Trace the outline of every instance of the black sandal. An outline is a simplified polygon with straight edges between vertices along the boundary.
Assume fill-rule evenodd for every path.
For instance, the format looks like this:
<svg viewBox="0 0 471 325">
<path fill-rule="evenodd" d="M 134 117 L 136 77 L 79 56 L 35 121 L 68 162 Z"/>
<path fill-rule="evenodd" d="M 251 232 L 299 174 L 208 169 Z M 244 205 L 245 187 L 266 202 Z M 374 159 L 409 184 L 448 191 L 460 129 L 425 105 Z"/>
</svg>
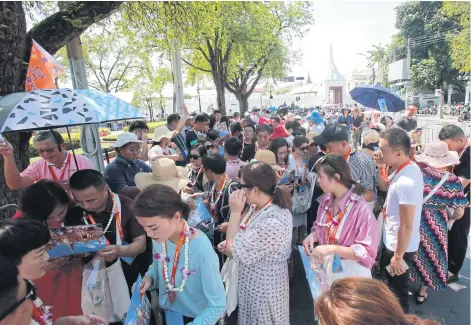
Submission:
<svg viewBox="0 0 471 325">
<path fill-rule="evenodd" d="M 420 296 L 420 291 L 417 291 L 416 294 L 416 301 L 417 305 L 421 305 L 427 300 L 428 296 L 427 293 L 425 296 L 421 295 Z M 418 298 L 423 298 L 423 301 L 419 301 Z"/>
</svg>

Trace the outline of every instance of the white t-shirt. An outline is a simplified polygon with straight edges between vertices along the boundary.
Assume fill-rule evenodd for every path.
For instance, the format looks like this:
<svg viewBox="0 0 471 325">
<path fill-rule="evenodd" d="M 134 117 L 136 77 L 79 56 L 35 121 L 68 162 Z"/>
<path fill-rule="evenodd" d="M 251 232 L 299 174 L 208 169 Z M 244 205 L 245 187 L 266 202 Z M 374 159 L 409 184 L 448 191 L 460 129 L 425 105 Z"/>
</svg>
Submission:
<svg viewBox="0 0 471 325">
<path fill-rule="evenodd" d="M 302 163 L 298 163 L 298 167 L 296 170 L 296 161 L 293 155 L 290 154 L 289 156 L 288 169 L 290 171 L 294 170 L 296 176 L 303 176 L 304 178 L 305 172 L 305 165 Z"/>
<path fill-rule="evenodd" d="M 420 169 L 414 162 L 405 167 L 397 174 L 389 188 L 386 200 L 386 213 L 387 217 L 383 225 L 383 241 L 386 247 L 391 251 L 395 251 L 397 246 L 397 238 L 400 222 L 399 209 L 399 205 L 412 205 L 416 207 L 415 212 L 411 237 L 406 252 L 417 252 L 420 240 L 420 231 L 419 233 L 423 199 L 423 190 L 424 186 L 422 173 Z M 391 180 L 394 173 L 388 178 Z"/>
<path fill-rule="evenodd" d="M 165 150 L 159 145 L 155 145 L 148 151 L 148 155 L 152 153 L 155 153 L 161 155 L 175 155 L 177 154 L 175 150 L 174 149 L 167 146 L 165 149 Z"/>
</svg>

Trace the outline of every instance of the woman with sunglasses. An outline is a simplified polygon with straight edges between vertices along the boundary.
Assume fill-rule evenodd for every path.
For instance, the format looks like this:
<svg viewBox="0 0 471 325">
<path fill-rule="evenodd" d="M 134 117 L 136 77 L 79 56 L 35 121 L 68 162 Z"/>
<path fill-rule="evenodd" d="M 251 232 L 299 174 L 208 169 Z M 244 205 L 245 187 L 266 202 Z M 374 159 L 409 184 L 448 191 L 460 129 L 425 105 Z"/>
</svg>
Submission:
<svg viewBox="0 0 471 325">
<path fill-rule="evenodd" d="M 243 167 L 241 177 L 240 190 L 233 192 L 229 199 L 229 203 L 231 212 L 227 232 L 227 239 L 218 246 L 219 251 L 239 262 L 238 273 L 238 325 L 289 325 L 289 296 L 288 261 L 291 251 L 291 240 L 292 216 L 290 212 L 291 200 L 287 192 L 276 186 L 276 174 L 271 166 L 262 162 L 253 162 Z M 246 203 L 250 204 L 249 212 L 242 214 Z"/>
<path fill-rule="evenodd" d="M 46 246 L 50 240 L 50 232 L 46 225 L 34 220 L 18 219 L 9 219 L 0 222 L 0 250 L 5 258 L 11 263 L 17 266 L 21 277 L 30 281 L 34 281 L 43 277 L 46 273 L 49 255 L 46 250 Z M 44 325 L 91 325 L 108 324 L 106 320 L 96 316 L 91 315 L 87 316 L 68 316 L 59 318 L 53 322 L 53 316 L 51 312 L 51 306 L 45 306 L 36 294 L 34 286 L 30 282 L 29 289 L 30 293 L 28 299 L 34 299 L 33 304 L 33 310 L 31 324 Z M 1 315 L 0 320 L 6 317 L 16 309 L 18 305 L 12 310 L 9 309 L 7 315 Z"/>
<path fill-rule="evenodd" d="M 303 248 L 316 264 L 324 264 L 327 258 L 332 255 L 336 255 L 340 257 L 345 276 L 356 276 L 371 277 L 371 268 L 375 262 L 378 244 L 378 233 L 376 219 L 367 203 L 362 196 L 365 190 L 363 186 L 357 183 L 352 179 L 349 166 L 343 157 L 332 154 L 320 158 L 316 166 L 316 171 L 318 175 L 318 184 L 326 194 L 321 201 L 316 220 L 310 234 L 303 242 Z"/>
<path fill-rule="evenodd" d="M 293 140 L 293 146 L 292 153 L 289 157 L 288 170 L 294 173 L 295 177 L 293 179 L 293 195 L 297 195 L 305 190 L 310 190 L 304 185 L 307 185 L 307 161 L 309 145 L 306 137 L 302 135 L 298 135 Z M 293 244 L 301 245 L 307 234 L 307 211 L 297 213 L 296 211 L 302 211 L 302 209 L 297 209 L 296 204 L 293 207 Z"/>
<path fill-rule="evenodd" d="M 189 156 L 190 162 L 186 167 L 186 169 L 190 183 L 193 193 L 199 193 L 204 192 L 203 187 L 208 181 L 205 175 L 203 166 L 202 159 L 207 153 L 206 147 L 201 144 L 191 148 Z"/>
<path fill-rule="evenodd" d="M 204 142 L 204 144 L 208 154 L 211 153 L 219 153 L 219 152 L 220 132 L 214 129 L 209 131 Z"/>
</svg>

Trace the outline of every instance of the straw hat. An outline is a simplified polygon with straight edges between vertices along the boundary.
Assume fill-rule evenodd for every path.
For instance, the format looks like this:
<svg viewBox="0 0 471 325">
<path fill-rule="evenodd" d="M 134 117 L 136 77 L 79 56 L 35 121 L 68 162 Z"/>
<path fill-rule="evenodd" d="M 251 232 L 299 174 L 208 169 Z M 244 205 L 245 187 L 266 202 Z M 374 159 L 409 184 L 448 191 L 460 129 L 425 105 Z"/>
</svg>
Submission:
<svg viewBox="0 0 471 325">
<path fill-rule="evenodd" d="M 258 150 L 255 155 L 254 160 L 257 161 L 261 161 L 266 163 L 272 166 L 276 165 L 276 159 L 275 155 L 272 151 L 268 150 Z"/>
<path fill-rule="evenodd" d="M 321 133 L 315 132 L 310 132 L 306 134 L 306 138 L 307 138 L 309 144 L 314 143 L 314 138 L 318 136 Z"/>
<path fill-rule="evenodd" d="M 118 136 L 116 142 L 111 145 L 115 148 L 120 148 L 130 143 L 142 143 L 142 141 L 138 140 L 137 135 L 133 133 L 128 132 L 124 132 L 119 135 Z"/>
<path fill-rule="evenodd" d="M 424 153 L 415 156 L 415 162 L 423 163 L 431 167 L 436 168 L 441 168 L 459 164 L 459 156 L 457 152 L 448 150 L 448 146 L 445 142 L 441 141 L 437 141 L 428 144 L 425 148 Z"/>
<path fill-rule="evenodd" d="M 169 130 L 167 127 L 163 126 L 155 129 L 154 134 L 154 136 L 152 140 L 154 142 L 160 142 L 162 138 L 167 138 L 170 140 L 172 139 L 174 132 Z"/>
<path fill-rule="evenodd" d="M 135 182 L 137 187 L 142 190 L 151 185 L 155 184 L 159 184 L 166 185 L 172 188 L 178 192 L 186 186 L 190 182 L 186 175 L 184 167 L 177 167 L 174 161 L 168 158 L 160 158 L 152 162 L 152 172 L 150 173 L 140 172 L 135 175 Z"/>
</svg>

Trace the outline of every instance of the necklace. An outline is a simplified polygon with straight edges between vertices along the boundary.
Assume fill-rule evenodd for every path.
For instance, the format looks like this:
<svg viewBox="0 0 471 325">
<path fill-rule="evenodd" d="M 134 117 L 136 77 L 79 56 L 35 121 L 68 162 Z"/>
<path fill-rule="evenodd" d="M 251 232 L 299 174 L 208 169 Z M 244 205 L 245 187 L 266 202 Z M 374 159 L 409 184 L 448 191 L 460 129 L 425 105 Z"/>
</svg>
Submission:
<svg viewBox="0 0 471 325">
<path fill-rule="evenodd" d="M 188 175 L 189 180 L 190 178 L 190 183 L 193 187 L 198 181 L 198 179 L 203 170 L 203 167 L 200 167 L 198 171 L 194 180 L 193 182 L 192 178 L 193 180 L 193 175 L 196 169 L 191 165 L 190 171 Z"/>
<path fill-rule="evenodd" d="M 247 214 L 244 218 L 240 225 L 240 228 L 242 231 L 246 229 L 250 221 L 260 214 L 261 212 L 271 206 L 272 201 L 271 197 L 261 208 L 260 210 L 256 211 L 256 207 L 254 204 L 252 205 L 251 206 L 248 213 Z M 254 213 L 255 211 L 255 215 Z"/>
<path fill-rule="evenodd" d="M 343 218 L 347 212 L 352 202 L 351 197 L 350 197 L 345 206 L 344 211 L 339 211 L 339 213 L 334 217 L 332 217 L 334 213 L 334 201 L 332 204 L 332 209 L 328 211 L 327 217 L 326 234 L 325 243 L 328 244 L 334 244 L 335 242 L 335 237 L 340 224 Z M 332 228 L 333 225 L 333 230 Z"/>
<path fill-rule="evenodd" d="M 189 270 L 188 264 L 189 258 L 188 260 L 189 243 L 191 235 L 191 230 L 188 225 L 186 221 L 183 220 L 182 232 L 176 248 L 174 257 L 172 270 L 171 279 L 169 279 L 168 270 L 168 262 L 170 261 L 167 255 L 166 241 L 162 243 L 162 250 L 161 254 L 163 274 L 167 292 L 169 297 L 169 301 L 172 302 L 176 299 L 176 292 L 183 292 L 185 285 L 189 275 L 193 273 L 193 271 Z M 183 241 L 185 246 L 184 257 L 184 266 L 181 270 L 182 274 L 182 281 L 179 287 L 175 287 L 175 277 L 179 259 L 181 248 Z"/>
<path fill-rule="evenodd" d="M 113 202 L 113 210 L 111 215 L 106 226 L 103 231 L 103 233 L 105 236 L 114 218 L 116 220 L 117 234 L 121 240 L 124 240 L 124 234 L 121 223 L 121 204 L 118 195 L 114 193 L 110 192 L 111 197 Z M 90 224 L 96 224 L 95 220 L 91 214 L 88 214 L 88 216 L 85 216 L 86 213 L 84 212 L 83 220 L 86 225 Z M 106 243 L 109 247 L 110 242 L 105 238 Z"/>
<path fill-rule="evenodd" d="M 216 199 L 214 193 L 215 191 L 216 183 L 215 181 L 211 189 L 210 204 L 211 211 L 215 212 L 216 206 L 222 195 L 223 190 L 227 180 L 227 175 L 224 175 L 224 179 L 221 183 L 221 184 L 217 190 L 217 194 Z"/>
</svg>

